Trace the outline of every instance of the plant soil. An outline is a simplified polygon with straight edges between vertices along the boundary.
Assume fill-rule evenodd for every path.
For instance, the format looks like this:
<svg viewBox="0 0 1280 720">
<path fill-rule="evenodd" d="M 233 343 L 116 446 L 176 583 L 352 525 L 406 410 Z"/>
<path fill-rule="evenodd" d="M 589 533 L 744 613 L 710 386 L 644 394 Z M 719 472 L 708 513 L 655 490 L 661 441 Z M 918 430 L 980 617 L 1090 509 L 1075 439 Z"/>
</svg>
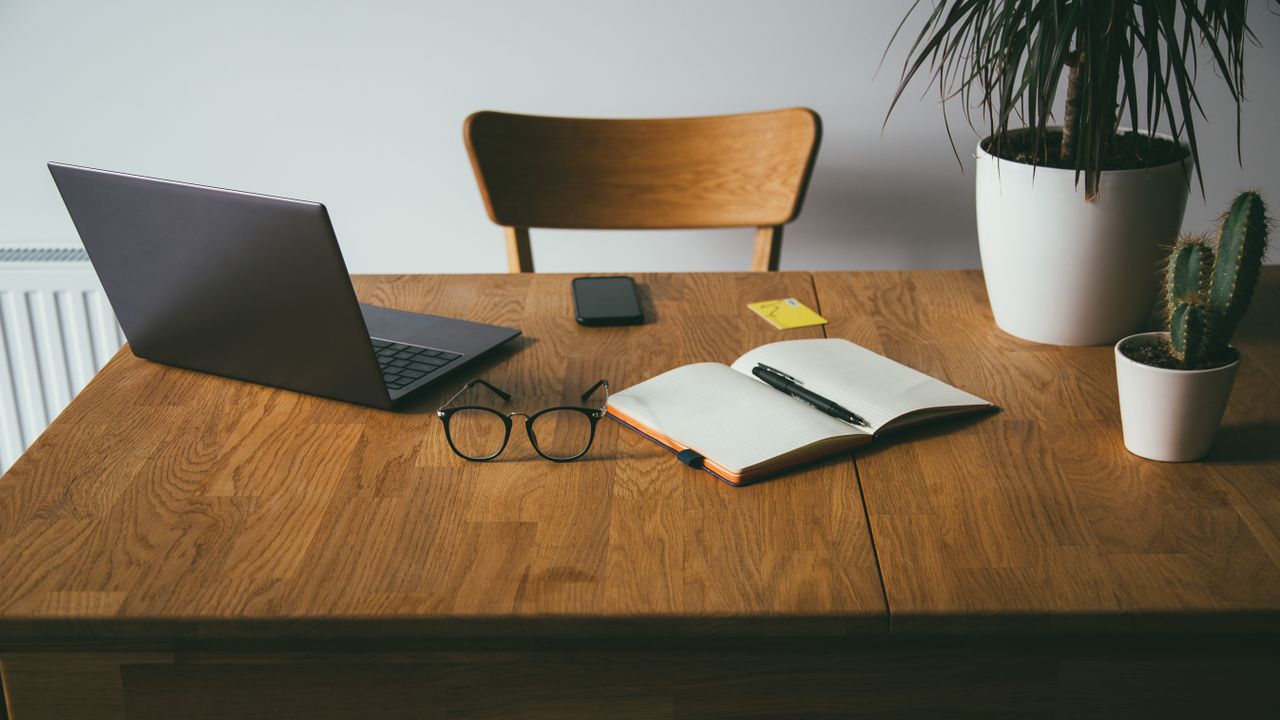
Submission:
<svg viewBox="0 0 1280 720">
<path fill-rule="evenodd" d="M 1181 370 L 1202 370 L 1222 367 L 1236 361 L 1238 354 L 1233 347 L 1227 350 L 1227 357 L 1204 363 L 1196 367 L 1184 367 L 1174 356 L 1166 338 L 1159 343 L 1122 347 L 1121 351 L 1125 356 L 1134 361 L 1142 364 L 1158 368 Z"/>
<path fill-rule="evenodd" d="M 1126 132 L 1116 136 L 1103 160 L 1101 171 L 1132 170 L 1171 164 L 1185 159 L 1189 154 L 1186 148 L 1168 139 L 1135 132 Z M 983 150 L 1002 159 L 1044 167 L 1063 169 L 1075 169 L 1074 163 L 1060 161 L 1059 154 L 1063 131 L 1051 129 L 1045 131 L 1040 152 L 1036 153 L 1034 132 L 1024 127 L 1004 134 L 997 150 L 994 137 L 985 139 L 982 143 Z"/>
</svg>

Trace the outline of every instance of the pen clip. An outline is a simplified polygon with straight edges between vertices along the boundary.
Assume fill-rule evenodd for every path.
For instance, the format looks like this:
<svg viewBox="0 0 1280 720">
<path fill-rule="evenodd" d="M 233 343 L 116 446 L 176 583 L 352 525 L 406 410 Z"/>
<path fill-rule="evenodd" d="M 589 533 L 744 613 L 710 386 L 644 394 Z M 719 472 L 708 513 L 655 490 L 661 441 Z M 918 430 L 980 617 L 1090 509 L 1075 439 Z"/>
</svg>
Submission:
<svg viewBox="0 0 1280 720">
<path fill-rule="evenodd" d="M 803 384 L 799 380 L 792 376 L 777 369 L 762 363 L 757 363 L 757 367 L 771 373 L 779 376 L 791 382 L 798 384 Z"/>
</svg>

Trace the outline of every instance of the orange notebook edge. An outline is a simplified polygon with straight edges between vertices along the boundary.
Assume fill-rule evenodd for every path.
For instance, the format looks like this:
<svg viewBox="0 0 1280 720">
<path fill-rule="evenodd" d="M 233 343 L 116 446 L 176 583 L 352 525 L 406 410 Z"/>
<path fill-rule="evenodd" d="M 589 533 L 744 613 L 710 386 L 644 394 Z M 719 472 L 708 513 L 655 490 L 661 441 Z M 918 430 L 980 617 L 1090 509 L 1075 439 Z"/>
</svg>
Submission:
<svg viewBox="0 0 1280 720">
<path fill-rule="evenodd" d="M 744 474 L 731 471 L 710 458 L 703 456 L 702 469 L 727 484 L 738 487 L 775 476 L 804 465 L 809 464 L 857 447 L 870 441 L 873 436 L 867 435 L 846 444 L 841 443 L 831 447 L 821 447 L 812 453 L 801 453 L 783 463 Z M 606 408 L 606 414 L 621 424 L 676 454 L 684 450 L 696 450 L 648 427 L 610 406 Z"/>
</svg>

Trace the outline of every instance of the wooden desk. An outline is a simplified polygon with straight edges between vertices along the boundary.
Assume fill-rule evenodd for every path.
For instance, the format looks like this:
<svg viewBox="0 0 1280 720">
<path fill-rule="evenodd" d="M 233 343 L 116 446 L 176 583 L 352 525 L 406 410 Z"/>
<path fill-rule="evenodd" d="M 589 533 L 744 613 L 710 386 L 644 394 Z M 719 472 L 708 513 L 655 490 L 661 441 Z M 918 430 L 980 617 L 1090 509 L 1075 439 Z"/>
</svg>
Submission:
<svg viewBox="0 0 1280 720">
<path fill-rule="evenodd" d="M 1244 429 L 1224 436 L 1209 464 L 1173 467 L 1138 461 L 1120 448 L 1108 348 L 1069 350 L 1022 345 L 994 330 L 976 276 L 966 273 L 641 275 L 650 323 L 638 328 L 586 329 L 575 326 L 566 276 L 363 277 L 356 284 L 363 301 L 522 327 L 524 338 L 468 372 L 510 388 L 528 408 L 572 396 L 603 376 L 619 389 L 677 364 L 735 356 L 772 339 L 822 336 L 822 328 L 778 334 L 745 309 L 746 302 L 792 295 L 833 319 L 827 329 L 941 376 L 1004 406 L 1002 414 L 947 423 L 760 485 L 735 490 L 676 464 L 667 452 L 617 425 L 604 425 L 589 460 L 570 464 L 542 462 L 518 434 L 501 462 L 467 465 L 449 453 L 433 411 L 465 378 L 460 376 L 398 414 L 368 410 L 117 357 L 0 481 L 0 663 L 12 718 L 625 716 L 960 715 L 1124 714 L 1186 715 L 1262 709 L 1276 673 L 1280 499 L 1273 439 L 1277 425 L 1277 329 L 1255 319 L 1276 316 L 1280 276 L 1270 272 L 1243 344 L 1246 358 L 1227 423 Z"/>
<path fill-rule="evenodd" d="M 955 420 L 889 437 L 859 452 L 857 466 L 895 632 L 1277 632 L 1280 628 L 1280 267 L 1269 267 L 1235 340 L 1244 358 L 1220 435 L 1209 457 L 1200 463 L 1168 464 L 1140 459 L 1123 448 L 1112 347 L 1049 347 L 1018 340 L 995 329 L 980 272 L 817 273 L 815 280 L 830 336 L 847 338 L 995 402 L 1002 410 L 994 416 Z"/>
</svg>

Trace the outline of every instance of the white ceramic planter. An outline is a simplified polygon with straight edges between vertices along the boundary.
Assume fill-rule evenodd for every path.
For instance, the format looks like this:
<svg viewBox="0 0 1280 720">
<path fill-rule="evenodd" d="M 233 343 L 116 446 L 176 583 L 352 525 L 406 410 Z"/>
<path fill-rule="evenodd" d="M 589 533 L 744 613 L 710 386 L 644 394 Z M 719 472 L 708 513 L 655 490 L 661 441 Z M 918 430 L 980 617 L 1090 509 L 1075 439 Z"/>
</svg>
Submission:
<svg viewBox="0 0 1280 720">
<path fill-rule="evenodd" d="M 1157 296 L 1157 269 L 1162 250 L 1172 244 L 1180 230 L 1188 194 L 1192 160 L 1139 170 L 1103 172 L 1096 200 L 1085 203 L 1083 176 L 1077 186 L 1075 171 L 1032 166 L 993 157 L 978 146 L 976 168 L 976 208 L 981 260 L 995 321 L 1006 333 L 1031 341 L 1061 345 L 1110 344 L 1144 326 Z"/>
<path fill-rule="evenodd" d="M 1208 453 L 1220 424 L 1240 362 L 1239 357 L 1229 365 L 1205 370 L 1182 370 L 1158 368 L 1133 361 L 1122 352 L 1122 348 L 1152 344 L 1168 334 L 1151 332 L 1133 335 L 1118 342 L 1115 347 L 1117 381 L 1125 447 L 1131 452 L 1145 458 L 1167 462 L 1185 462 L 1199 459 Z"/>
</svg>

